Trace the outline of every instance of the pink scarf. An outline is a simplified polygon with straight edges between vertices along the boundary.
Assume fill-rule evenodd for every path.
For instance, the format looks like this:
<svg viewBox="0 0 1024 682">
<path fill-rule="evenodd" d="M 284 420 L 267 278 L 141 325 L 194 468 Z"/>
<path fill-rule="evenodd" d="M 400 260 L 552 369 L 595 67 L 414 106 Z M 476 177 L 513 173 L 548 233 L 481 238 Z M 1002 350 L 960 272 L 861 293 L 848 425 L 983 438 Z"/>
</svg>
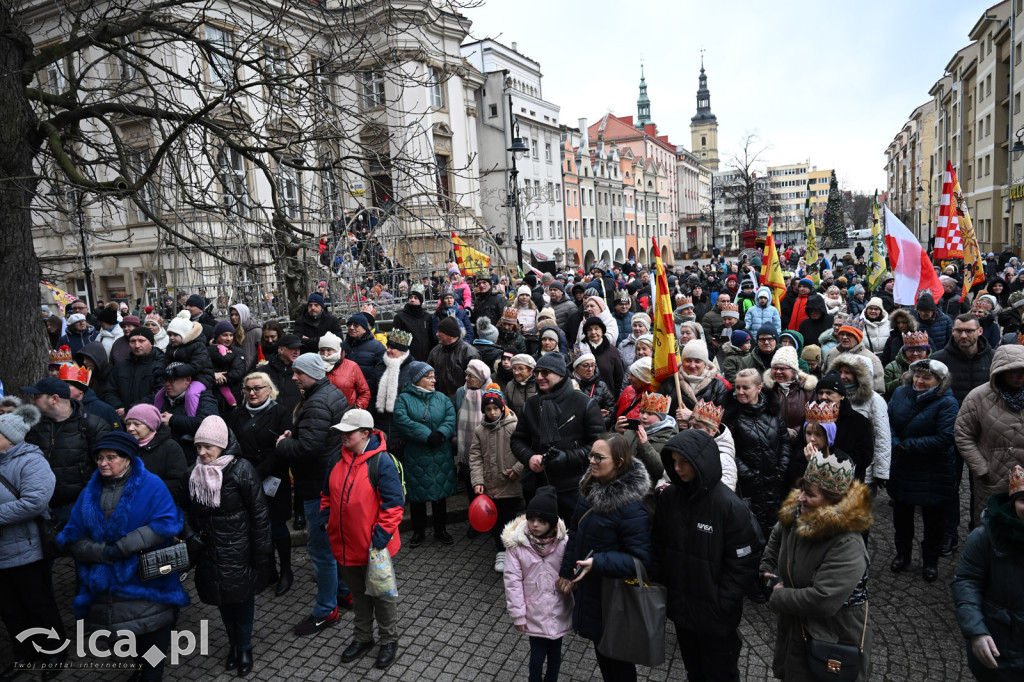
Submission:
<svg viewBox="0 0 1024 682">
<path fill-rule="evenodd" d="M 189 488 L 191 497 L 204 506 L 215 508 L 220 508 L 220 496 L 224 467 L 234 459 L 234 455 L 222 455 L 208 464 L 203 464 L 201 460 L 197 459 L 189 481 Z"/>
</svg>

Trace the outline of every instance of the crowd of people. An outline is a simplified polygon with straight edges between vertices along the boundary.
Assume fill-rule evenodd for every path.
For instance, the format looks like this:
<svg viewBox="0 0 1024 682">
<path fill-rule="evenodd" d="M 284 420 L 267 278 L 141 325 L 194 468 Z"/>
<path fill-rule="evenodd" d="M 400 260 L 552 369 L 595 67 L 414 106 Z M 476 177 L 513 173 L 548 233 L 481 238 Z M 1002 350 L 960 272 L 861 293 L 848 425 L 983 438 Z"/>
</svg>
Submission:
<svg viewBox="0 0 1024 682">
<path fill-rule="evenodd" d="M 397 284 L 405 299 L 385 334 L 371 302 L 344 319 L 334 317 L 320 285 L 296 321 L 261 321 L 243 303 L 227 307 L 219 320 L 200 294 L 179 298 L 180 310 L 129 311 L 114 304 L 91 310 L 80 300 L 69 304 L 63 328 L 46 319 L 52 345 L 49 365 L 36 384 L 0 401 L 0 608 L 16 657 L 0 677 L 12 680 L 40 657 L 33 638 L 13 639 L 29 627 L 65 632 L 52 587 L 53 553 L 71 556 L 77 569 L 74 615 L 90 629 L 126 630 L 166 652 L 172 627 L 190 599 L 182 584 L 193 577 L 199 600 L 218 607 L 231 650 L 223 666 L 243 677 L 256 669 L 255 595 L 267 589 L 279 598 L 292 590 L 291 531 L 304 531 L 316 585 L 293 632 L 308 637 L 338 624 L 342 610 L 354 611 L 354 633 L 340 660 L 349 664 L 377 648 L 375 666 L 386 670 L 399 656 L 401 601 L 371 590 L 371 552 L 413 551 L 428 541 L 452 546 L 446 502 L 455 495 L 490 497 L 498 519 L 489 534 L 514 628 L 530 637 L 529 679 L 558 679 L 562 638 L 573 632 L 591 641 L 604 680 L 635 680 L 636 665 L 603 653 L 603 581 L 633 577 L 637 559 L 655 582 L 665 585 L 683 663 L 691 679 L 739 680 L 740 624 L 745 599 L 764 603 L 779 616 L 773 674 L 782 679 L 814 678 L 819 644 L 853 647 L 841 663 L 865 681 L 871 670 L 868 537 L 874 500 L 883 495 L 893 507 L 892 572 L 906 572 L 914 563 L 915 511 L 921 508 L 920 577 L 929 584 L 969 530 L 952 589 L 971 667 L 980 680 L 1014 679 L 1024 673 L 1019 559 L 1024 549 L 1024 270 L 1013 261 L 965 298 L 955 265 L 942 274 L 943 296 L 922 290 L 913 305 L 897 305 L 890 276 L 871 290 L 854 263 L 833 272 L 823 259 L 814 282 L 797 256 L 779 307 L 746 260 L 669 268 L 668 279 L 679 376 L 655 381 L 652 272 L 637 264 L 527 276 L 516 282 L 491 274 L 469 279 L 453 265 L 445 278 Z M 139 556 L 182 541 L 192 570 L 142 579 Z M 164 665 L 139 658 L 136 679 L 160 679 Z M 411 521 L 408 538 L 398 533 L 406 509 Z M 44 552 L 49 528 L 57 533 L 53 552 Z M 970 518 L 960 519 L 961 497 L 969 500 Z M 959 489 L 966 463 L 971 490 Z"/>
</svg>

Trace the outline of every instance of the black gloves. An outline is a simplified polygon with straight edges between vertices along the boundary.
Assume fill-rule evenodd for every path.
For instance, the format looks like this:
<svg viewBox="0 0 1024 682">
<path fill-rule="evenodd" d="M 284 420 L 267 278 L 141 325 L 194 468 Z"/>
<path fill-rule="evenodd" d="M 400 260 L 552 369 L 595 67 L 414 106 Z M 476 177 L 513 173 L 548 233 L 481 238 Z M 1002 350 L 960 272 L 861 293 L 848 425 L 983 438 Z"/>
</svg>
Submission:
<svg viewBox="0 0 1024 682">
<path fill-rule="evenodd" d="M 445 438 L 444 434 L 438 431 L 434 431 L 428 436 L 427 440 L 427 444 L 431 447 L 438 447 L 444 442 Z"/>
</svg>

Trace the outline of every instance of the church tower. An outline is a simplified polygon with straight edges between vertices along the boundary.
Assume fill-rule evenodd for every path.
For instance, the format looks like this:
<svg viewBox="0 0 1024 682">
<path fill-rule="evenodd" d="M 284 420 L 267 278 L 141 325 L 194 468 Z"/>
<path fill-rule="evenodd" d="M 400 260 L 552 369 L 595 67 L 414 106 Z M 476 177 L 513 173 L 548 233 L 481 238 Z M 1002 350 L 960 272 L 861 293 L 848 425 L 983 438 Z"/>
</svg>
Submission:
<svg viewBox="0 0 1024 682">
<path fill-rule="evenodd" d="M 650 101 L 647 92 L 647 86 L 645 80 L 643 69 L 643 65 L 641 63 L 641 78 L 639 86 L 639 96 L 637 102 L 637 120 L 635 126 L 638 129 L 642 130 L 646 124 L 652 123 L 650 112 Z"/>
<path fill-rule="evenodd" d="M 711 111 L 710 104 L 710 96 L 702 56 L 697 95 L 697 113 L 691 120 L 691 130 L 692 150 L 700 159 L 702 164 L 714 172 L 719 170 L 719 158 L 717 141 L 718 127 L 717 119 Z"/>
</svg>

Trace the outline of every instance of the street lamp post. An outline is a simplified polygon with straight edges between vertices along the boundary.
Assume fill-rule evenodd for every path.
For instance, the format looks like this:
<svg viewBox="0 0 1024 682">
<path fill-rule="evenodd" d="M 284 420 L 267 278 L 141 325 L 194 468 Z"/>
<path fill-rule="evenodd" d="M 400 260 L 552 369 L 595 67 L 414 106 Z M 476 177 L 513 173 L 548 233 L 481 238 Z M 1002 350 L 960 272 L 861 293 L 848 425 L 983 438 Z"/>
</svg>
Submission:
<svg viewBox="0 0 1024 682">
<path fill-rule="evenodd" d="M 520 273 L 523 273 L 523 255 L 522 246 L 523 240 L 521 226 L 521 211 L 519 197 L 517 159 L 529 151 L 520 135 L 518 117 L 513 114 L 512 97 L 509 93 L 508 98 L 509 111 L 512 118 L 512 144 L 506 150 L 511 153 L 512 160 L 506 206 L 514 209 L 514 215 L 515 233 L 514 240 L 517 250 L 517 261 Z"/>
<path fill-rule="evenodd" d="M 84 226 L 84 213 L 82 203 L 82 191 L 76 192 L 76 214 L 78 225 L 83 257 L 83 271 L 85 282 L 86 292 L 91 310 L 95 305 L 95 299 L 93 294 L 92 271 L 90 265 L 85 233 Z"/>
<path fill-rule="evenodd" d="M 934 241 L 935 237 L 934 233 L 935 225 L 932 211 L 933 207 L 932 200 L 934 180 L 934 158 L 932 157 L 929 164 L 928 210 L 929 222 L 929 242 L 925 252 L 931 254 L 934 247 Z"/>
</svg>

